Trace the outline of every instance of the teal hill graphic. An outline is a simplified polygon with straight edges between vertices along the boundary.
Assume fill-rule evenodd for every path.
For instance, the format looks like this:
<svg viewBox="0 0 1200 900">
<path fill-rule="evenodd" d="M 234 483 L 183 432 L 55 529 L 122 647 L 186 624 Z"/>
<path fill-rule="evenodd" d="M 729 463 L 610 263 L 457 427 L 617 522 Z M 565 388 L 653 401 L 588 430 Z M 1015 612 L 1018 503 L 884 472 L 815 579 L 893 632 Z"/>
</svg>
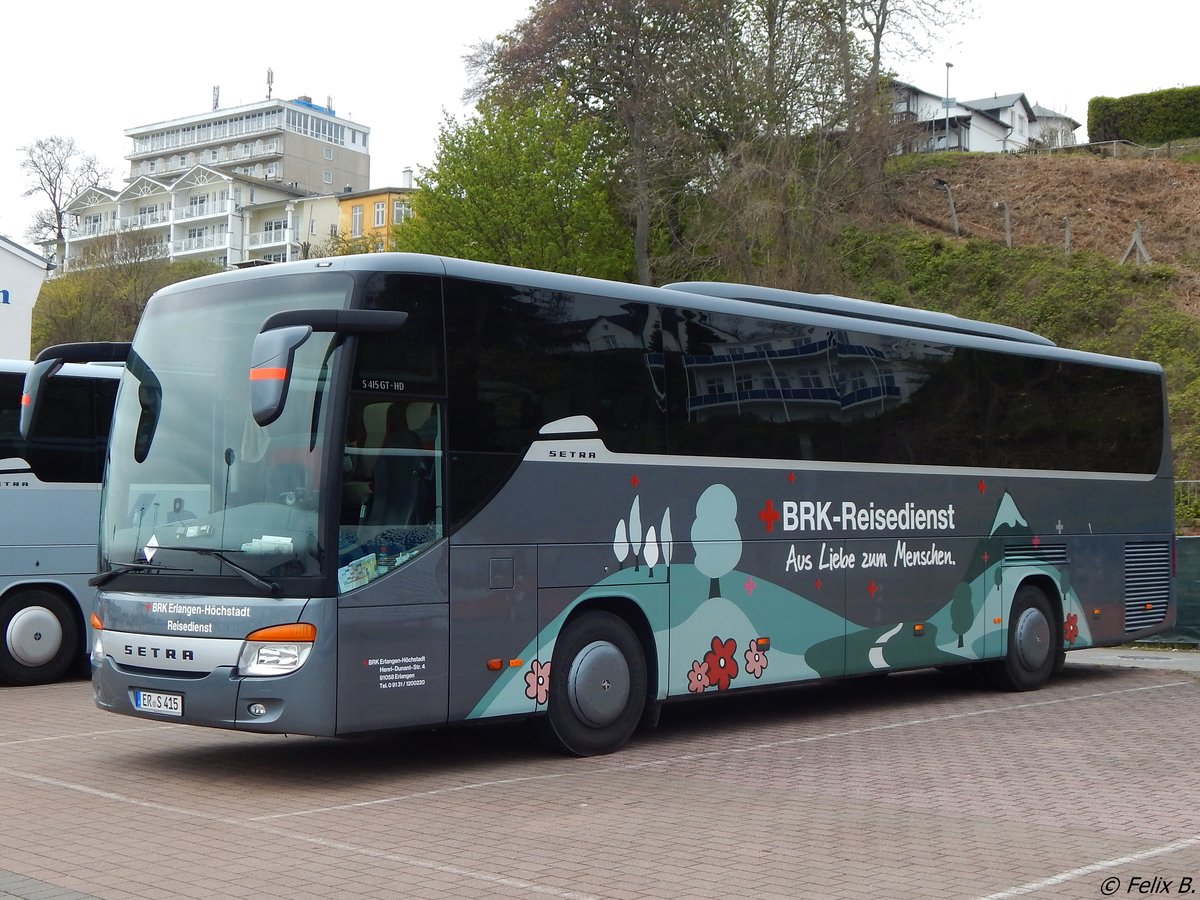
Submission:
<svg viewBox="0 0 1200 900">
<path fill-rule="evenodd" d="M 718 691 L 876 671 L 946 665 L 1004 655 L 1009 606 L 1017 586 L 1032 574 L 1048 578 L 1059 587 L 1064 610 L 1063 637 L 1065 646 L 1088 646 L 1091 642 L 1082 608 L 1065 572 L 1031 552 L 1026 559 L 1012 548 L 1038 548 L 1040 541 L 1010 493 L 1001 494 L 988 533 L 964 555 L 961 542 L 951 558 L 961 577 L 943 596 L 927 597 L 931 613 L 918 619 L 859 624 L 831 609 L 838 588 L 817 576 L 804 582 L 811 586 L 804 594 L 762 575 L 787 541 L 744 541 L 737 525 L 738 499 L 728 485 L 712 484 L 698 496 L 687 543 L 673 541 L 670 508 L 659 514 L 634 497 L 625 517 L 616 524 L 610 552 L 617 562 L 611 575 L 581 593 L 549 623 L 525 650 L 526 668 L 505 673 L 475 709 L 473 716 L 493 715 L 531 701 L 539 705 L 547 702 L 543 686 L 559 628 L 575 606 L 597 597 L 626 596 L 640 604 L 651 621 L 661 659 L 671 661 L 660 684 L 659 696 Z M 875 580 L 866 587 L 874 600 Z M 888 607 L 880 601 L 884 620 Z M 644 528 L 645 518 L 657 524 Z"/>
</svg>

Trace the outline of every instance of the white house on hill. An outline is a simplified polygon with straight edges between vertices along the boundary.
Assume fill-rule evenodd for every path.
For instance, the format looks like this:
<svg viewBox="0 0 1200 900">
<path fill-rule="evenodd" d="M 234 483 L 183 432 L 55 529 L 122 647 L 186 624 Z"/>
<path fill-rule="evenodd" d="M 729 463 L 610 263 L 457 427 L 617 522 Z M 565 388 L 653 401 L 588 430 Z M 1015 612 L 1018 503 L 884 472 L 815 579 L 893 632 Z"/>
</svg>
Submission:
<svg viewBox="0 0 1200 900">
<path fill-rule="evenodd" d="M 1082 125 L 1068 116 L 1045 107 L 1035 104 L 1032 108 L 1036 118 L 1033 127 L 1034 140 L 1046 148 L 1073 146 L 1076 144 L 1075 131 Z"/>
<path fill-rule="evenodd" d="M 944 107 L 942 97 L 905 83 L 893 82 L 893 117 L 897 122 L 911 125 L 910 134 L 898 152 L 917 152 L 947 149 L 957 149 L 981 152 L 1012 152 L 1040 146 L 1066 146 L 1074 143 L 1074 131 L 1080 124 L 1068 117 L 1045 108 L 1033 106 L 1022 92 L 953 103 L 949 108 Z"/>
</svg>

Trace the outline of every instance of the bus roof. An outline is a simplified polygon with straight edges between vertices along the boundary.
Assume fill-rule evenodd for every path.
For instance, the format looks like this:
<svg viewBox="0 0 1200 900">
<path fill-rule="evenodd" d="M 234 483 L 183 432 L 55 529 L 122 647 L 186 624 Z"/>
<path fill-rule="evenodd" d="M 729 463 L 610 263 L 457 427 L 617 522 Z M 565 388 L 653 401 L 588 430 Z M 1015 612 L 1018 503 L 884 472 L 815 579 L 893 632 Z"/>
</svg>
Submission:
<svg viewBox="0 0 1200 900">
<path fill-rule="evenodd" d="M 155 297 L 164 297 L 198 288 L 312 271 L 385 272 L 435 275 L 481 281 L 518 284 L 538 290 L 589 291 L 631 301 L 659 304 L 666 302 L 664 294 L 693 297 L 686 305 L 707 311 L 769 318 L 811 315 L 820 317 L 828 327 L 851 327 L 854 321 L 863 323 L 864 330 L 911 329 L 967 344 L 991 341 L 1009 345 L 1013 351 L 1087 361 L 1099 365 L 1162 372 L 1157 363 L 1059 347 L 1053 341 L 1032 332 L 941 313 L 831 295 L 811 294 L 757 286 L 717 282 L 682 282 L 656 287 L 449 257 L 412 253 L 388 252 L 323 258 L 265 265 L 204 276 L 169 285 L 156 292 Z"/>
<path fill-rule="evenodd" d="M 655 288 L 578 276 L 447 257 L 409 253 L 380 253 L 327 258 L 261 266 L 197 278 L 164 288 L 159 293 L 167 294 L 214 282 L 270 277 L 282 273 L 318 269 L 341 271 L 378 270 L 455 276 L 480 280 L 518 281 L 531 286 L 554 290 L 590 289 L 610 293 L 615 290 L 623 295 L 648 302 L 661 302 L 651 296 L 655 291 L 666 290 L 735 303 L 749 303 L 781 309 L 792 309 L 862 320 L 1053 347 L 1055 342 L 1035 333 L 1012 327 L 962 318 L 950 314 L 824 294 L 814 294 L 750 285 L 716 282 L 678 282 Z"/>
<path fill-rule="evenodd" d="M 63 365 L 57 374 L 81 377 L 104 378 L 118 379 L 122 376 L 123 366 L 119 363 L 68 363 Z M 33 365 L 32 360 L 10 359 L 0 359 L 0 373 L 17 374 L 25 374 Z"/>
<path fill-rule="evenodd" d="M 715 297 L 751 301 L 780 307 L 801 309 L 881 322 L 900 324 L 1048 346 L 1056 346 L 1053 341 L 1035 333 L 1013 327 L 966 319 L 949 314 L 827 294 L 816 294 L 743 284 L 716 282 L 679 282 L 663 285 L 667 289 Z"/>
</svg>

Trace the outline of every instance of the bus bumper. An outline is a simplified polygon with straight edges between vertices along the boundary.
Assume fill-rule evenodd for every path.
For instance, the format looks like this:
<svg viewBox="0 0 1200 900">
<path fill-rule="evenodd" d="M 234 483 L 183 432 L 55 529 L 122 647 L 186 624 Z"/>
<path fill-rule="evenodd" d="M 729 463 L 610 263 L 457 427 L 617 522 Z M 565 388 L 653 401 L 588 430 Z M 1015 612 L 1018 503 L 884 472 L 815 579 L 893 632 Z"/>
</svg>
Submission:
<svg viewBox="0 0 1200 900">
<path fill-rule="evenodd" d="M 119 666 L 110 655 L 93 661 L 93 694 L 97 707 L 110 712 L 164 722 L 249 731 L 332 736 L 336 728 L 335 698 L 336 673 L 322 665 L 321 658 L 310 658 L 303 668 L 289 675 L 276 677 L 238 677 L 232 668 L 221 667 L 203 676 L 180 677 Z"/>
</svg>

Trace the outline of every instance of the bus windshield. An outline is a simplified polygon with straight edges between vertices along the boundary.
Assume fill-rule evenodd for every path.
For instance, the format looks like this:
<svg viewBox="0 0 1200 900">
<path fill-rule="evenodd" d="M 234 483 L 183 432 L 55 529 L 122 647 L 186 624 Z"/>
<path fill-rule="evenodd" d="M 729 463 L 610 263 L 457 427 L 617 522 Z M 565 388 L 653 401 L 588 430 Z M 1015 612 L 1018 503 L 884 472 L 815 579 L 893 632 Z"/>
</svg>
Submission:
<svg viewBox="0 0 1200 900">
<path fill-rule="evenodd" d="M 125 573 L 217 575 L 238 579 L 246 591 L 271 588 L 273 578 L 322 575 L 322 525 L 317 494 L 331 398 L 328 385 L 340 351 L 334 334 L 314 332 L 297 350 L 284 414 L 263 428 L 251 416 L 248 375 L 253 340 L 265 318 L 284 309 L 345 309 L 353 288 L 353 278 L 326 274 L 257 279 L 210 288 L 202 285 L 166 295 L 149 304 L 138 330 L 114 418 L 101 523 L 101 570 L 111 578 Z"/>
</svg>

